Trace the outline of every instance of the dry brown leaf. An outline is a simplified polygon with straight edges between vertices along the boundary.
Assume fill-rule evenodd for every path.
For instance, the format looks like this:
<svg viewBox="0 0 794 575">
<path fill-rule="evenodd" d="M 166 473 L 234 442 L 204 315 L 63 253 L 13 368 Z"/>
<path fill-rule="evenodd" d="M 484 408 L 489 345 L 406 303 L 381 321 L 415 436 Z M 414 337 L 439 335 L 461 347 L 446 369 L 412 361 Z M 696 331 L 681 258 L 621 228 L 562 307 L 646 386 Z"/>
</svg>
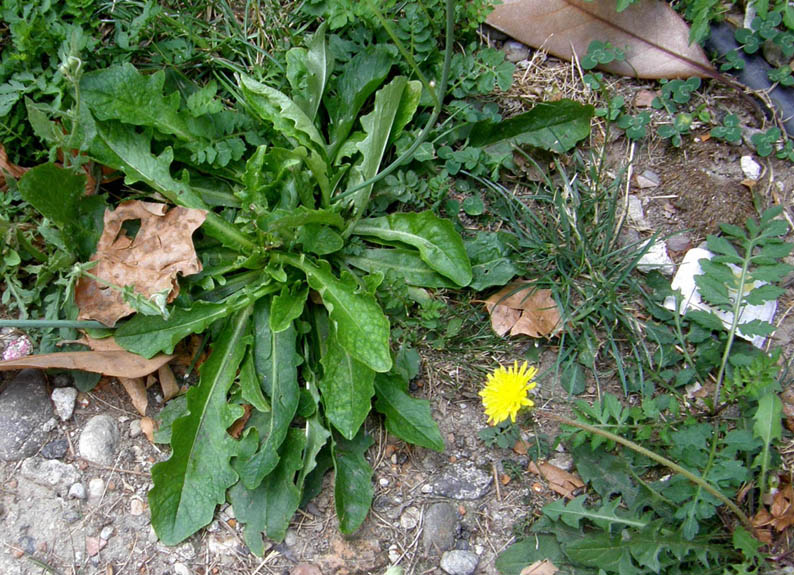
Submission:
<svg viewBox="0 0 794 575">
<path fill-rule="evenodd" d="M 19 178 L 30 168 L 25 168 L 12 163 L 9 160 L 4 146 L 0 143 L 0 189 L 5 186 L 5 172 L 7 173 L 15 179 Z"/>
<path fill-rule="evenodd" d="M 47 369 L 51 368 L 66 369 L 74 369 L 103 374 L 112 377 L 143 377 L 157 370 L 171 359 L 171 355 L 160 354 L 148 360 L 136 354 L 122 350 L 120 351 L 92 351 L 55 353 L 29 356 L 19 359 L 0 362 L 0 371 L 15 370 L 29 368 Z"/>
<path fill-rule="evenodd" d="M 586 53 L 591 41 L 610 42 L 614 47 L 626 50 L 626 61 L 614 61 L 602 67 L 606 71 L 626 76 L 653 79 L 714 75 L 711 64 L 698 44 L 689 44 L 689 27 L 663 0 L 640 0 L 621 12 L 616 12 L 614 0 L 505 0 L 496 6 L 486 20 L 488 24 L 530 46 L 543 49 L 560 58 L 570 60 L 575 53 L 580 60 Z"/>
<path fill-rule="evenodd" d="M 541 561 L 537 561 L 521 570 L 520 575 L 555 575 L 559 570 L 552 562 L 547 559 Z"/>
<path fill-rule="evenodd" d="M 528 471 L 545 479 L 548 483 L 550 489 L 566 498 L 574 498 L 576 492 L 584 487 L 583 481 L 575 474 L 566 471 L 549 463 L 541 463 L 539 467 L 534 461 L 530 461 Z"/>
<path fill-rule="evenodd" d="M 239 418 L 231 425 L 228 430 L 229 435 L 238 440 L 242 432 L 252 413 L 252 406 L 248 404 L 243 405 L 244 409 L 244 414 Z"/>
<path fill-rule="evenodd" d="M 168 292 L 167 301 L 171 301 L 180 293 L 176 274 L 189 275 L 197 273 L 203 269 L 192 244 L 192 234 L 204 221 L 206 214 L 204 210 L 176 207 L 169 211 L 164 204 L 136 201 L 129 201 L 121 204 L 113 211 L 107 210 L 104 217 L 104 229 L 92 261 L 99 262 L 90 272 L 104 281 L 119 287 L 132 285 L 136 292 L 148 297 L 164 291 Z M 75 300 L 80 309 L 79 319 L 93 319 L 113 327 L 117 320 L 134 312 L 133 308 L 123 301 L 122 295 L 119 291 L 100 284 L 90 278 L 84 277 L 77 282 Z M 128 237 L 121 225 L 128 220 L 140 220 L 140 229 L 133 239 Z"/>
<path fill-rule="evenodd" d="M 497 334 L 502 336 L 509 332 L 511 336 L 522 334 L 532 337 L 548 337 L 554 334 L 560 323 L 560 316 L 559 309 L 549 289 L 537 289 L 532 282 L 524 281 L 516 281 L 509 284 L 488 298 L 485 302 L 486 308 L 490 315 L 492 327 Z"/>
<path fill-rule="evenodd" d="M 176 381 L 176 379 L 169 365 L 166 364 L 159 368 L 158 375 L 163 394 L 163 400 L 166 402 L 180 393 L 180 388 Z"/>
<path fill-rule="evenodd" d="M 118 377 L 119 382 L 123 385 L 129 396 L 135 408 L 142 416 L 146 416 L 146 410 L 148 406 L 148 398 L 143 377 L 128 378 L 126 377 Z"/>
<path fill-rule="evenodd" d="M 154 443 L 154 433 L 157 428 L 156 422 L 152 418 L 148 417 L 143 417 L 140 422 L 141 424 L 141 430 L 142 432 L 153 445 Z"/>
</svg>

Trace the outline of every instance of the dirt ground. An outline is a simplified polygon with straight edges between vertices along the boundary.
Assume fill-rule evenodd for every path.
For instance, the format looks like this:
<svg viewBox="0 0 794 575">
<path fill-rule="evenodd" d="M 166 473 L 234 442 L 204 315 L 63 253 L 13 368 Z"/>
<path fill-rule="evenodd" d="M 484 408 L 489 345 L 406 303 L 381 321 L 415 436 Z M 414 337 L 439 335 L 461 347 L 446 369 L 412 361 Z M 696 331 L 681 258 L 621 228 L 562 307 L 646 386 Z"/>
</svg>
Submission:
<svg viewBox="0 0 794 575">
<path fill-rule="evenodd" d="M 130 436 L 130 426 L 138 417 L 122 387 L 111 380 L 79 397 L 73 418 L 50 431 L 50 439 L 67 438 L 70 447 L 61 462 L 72 467 L 85 488 L 101 478 L 102 491 L 83 500 L 68 496 L 68 484 L 40 485 L 24 462 L 0 464 L 0 574 L 9 575 L 56 573 L 63 575 L 154 575 L 383 573 L 389 565 L 398 564 L 409 574 L 441 573 L 438 550 L 427 544 L 424 532 L 428 513 L 439 501 L 451 504 L 457 517 L 454 527 L 454 545 L 480 557 L 476 573 L 495 574 L 494 558 L 514 540 L 514 527 L 554 496 L 544 478 L 527 473 L 509 480 L 504 460 L 512 460 L 526 470 L 528 456 L 484 445 L 475 432 L 487 425 L 476 395 L 481 383 L 466 366 L 474 362 L 493 368 L 497 360 L 513 361 L 502 347 L 499 353 L 444 357 L 436 352 L 425 356 L 415 396 L 428 398 L 448 446 L 443 454 L 408 446 L 386 434 L 374 419 L 367 424 L 375 441 L 368 458 L 374 469 L 375 500 L 365 525 L 353 537 L 343 538 L 337 530 L 332 491 L 329 486 L 305 509 L 299 511 L 283 544 L 268 543 L 264 558 L 251 555 L 243 544 L 241 527 L 228 507 L 221 507 L 211 525 L 173 549 L 158 543 L 151 527 L 146 494 L 151 485 L 149 471 L 153 463 L 167 458 L 167 450 L 149 443 L 143 435 Z M 683 232 L 687 238 L 668 253 L 678 264 L 687 248 L 696 246 L 722 222 L 738 223 L 754 212 L 754 205 L 783 204 L 790 222 L 794 174 L 789 163 L 759 158 L 746 144 L 736 146 L 705 138 L 705 127 L 678 150 L 652 137 L 634 147 L 631 192 L 640 198 L 649 229 L 636 230 L 640 237 Z M 103 468 L 77 457 L 77 439 L 89 417 L 105 413 L 116 419 L 122 432 L 115 464 Z M 570 78 L 569 64 L 531 59 L 516 70 L 522 79 L 504 101 L 528 103 L 538 98 L 538 87 L 557 66 Z M 794 292 L 790 289 L 778 306 L 779 327 L 772 343 L 783 346 L 790 358 L 794 333 Z M 537 409 L 550 410 L 565 406 L 566 396 L 556 381 L 540 381 Z M 609 158 L 616 166 L 630 157 L 630 145 L 620 136 L 607 143 Z M 740 112 L 744 118 L 757 116 L 744 99 L 719 98 L 713 106 Z M 741 156 L 751 156 L 762 168 L 760 179 L 751 184 L 740 167 Z M 620 81 L 619 89 L 629 96 L 655 88 L 655 84 Z M 442 487 L 456 477 L 477 488 L 459 493 Z M 657 186 L 641 188 L 635 177 L 649 171 L 659 177 Z M 511 344 L 516 358 L 534 343 L 522 337 Z M 554 362 L 553 341 L 541 355 L 541 364 Z M 153 413 L 162 406 L 152 390 L 149 405 Z M 558 452 L 555 461 L 564 467 L 566 455 Z M 582 95 L 581 87 L 572 86 L 573 95 Z"/>
</svg>

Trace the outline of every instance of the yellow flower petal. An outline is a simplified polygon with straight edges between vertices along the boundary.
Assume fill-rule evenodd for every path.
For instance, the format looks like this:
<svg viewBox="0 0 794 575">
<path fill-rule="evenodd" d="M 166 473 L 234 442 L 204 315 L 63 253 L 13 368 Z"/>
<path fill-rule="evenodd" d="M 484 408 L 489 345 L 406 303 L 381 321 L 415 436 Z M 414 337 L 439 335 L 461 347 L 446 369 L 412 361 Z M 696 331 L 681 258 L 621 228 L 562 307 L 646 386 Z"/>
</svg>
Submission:
<svg viewBox="0 0 794 575">
<path fill-rule="evenodd" d="M 485 388 L 478 393 L 482 398 L 485 413 L 489 418 L 489 424 L 495 425 L 509 418 L 515 423 L 517 412 L 523 407 L 534 407 L 534 402 L 527 397 L 528 392 L 536 386 L 534 380 L 537 370 L 534 366 L 529 366 L 525 361 L 519 369 L 517 361 L 508 369 L 503 366 L 498 367 L 493 373 L 488 375 Z"/>
</svg>

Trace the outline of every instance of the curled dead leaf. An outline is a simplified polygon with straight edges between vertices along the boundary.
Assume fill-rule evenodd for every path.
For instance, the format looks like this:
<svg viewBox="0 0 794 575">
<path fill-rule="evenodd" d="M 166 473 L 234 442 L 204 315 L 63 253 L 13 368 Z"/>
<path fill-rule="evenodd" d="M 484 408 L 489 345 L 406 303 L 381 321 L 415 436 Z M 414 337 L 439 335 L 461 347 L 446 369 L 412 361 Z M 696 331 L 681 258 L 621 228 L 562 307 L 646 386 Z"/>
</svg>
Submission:
<svg viewBox="0 0 794 575">
<path fill-rule="evenodd" d="M 683 20 L 667 3 L 660 0 L 638 0 L 621 12 L 617 12 L 613 0 L 504 0 L 489 14 L 486 23 L 530 46 L 543 49 L 553 55 L 569 61 L 575 53 L 579 60 L 586 54 L 590 43 L 595 40 L 611 43 L 616 48 L 625 49 L 626 61 L 613 61 L 601 67 L 606 71 L 626 76 L 652 79 L 715 75 L 709 61 L 698 44 L 689 45 L 689 28 Z"/>
<path fill-rule="evenodd" d="M 118 377 L 119 382 L 121 383 L 130 397 L 134 407 L 142 416 L 146 416 L 146 410 L 148 406 L 148 398 L 145 383 L 142 377 L 131 378 L 123 377 Z"/>
<path fill-rule="evenodd" d="M 153 445 L 154 443 L 154 433 L 157 428 L 156 422 L 152 418 L 148 417 L 143 417 L 140 422 L 141 424 L 141 430 L 142 432 Z"/>
<path fill-rule="evenodd" d="M 132 286 L 136 292 L 148 297 L 167 291 L 169 303 L 180 293 L 176 274 L 189 275 L 197 273 L 203 269 L 192 244 L 192 234 L 204 221 L 206 214 L 204 210 L 176 207 L 169 210 L 166 205 L 148 202 L 129 201 L 121 204 L 114 210 L 105 211 L 103 232 L 92 260 L 99 262 L 90 272 L 105 282 L 119 287 Z M 117 320 L 134 312 L 133 308 L 124 301 L 121 293 L 84 276 L 76 283 L 75 300 L 80 309 L 78 319 L 93 319 L 113 327 Z M 128 220 L 140 220 L 140 228 L 134 237 L 129 237 L 122 226 Z"/>
<path fill-rule="evenodd" d="M 549 488 L 560 495 L 567 498 L 573 498 L 578 491 L 584 487 L 584 483 L 578 475 L 566 471 L 549 463 L 541 463 L 539 467 L 534 461 L 530 461 L 528 471 L 545 479 L 548 483 Z"/>
<path fill-rule="evenodd" d="M 148 360 L 138 355 L 124 350 L 119 351 L 101 351 L 67 352 L 27 356 L 19 359 L 0 362 L 0 371 L 14 370 L 30 368 L 48 369 L 52 368 L 63 369 L 73 369 L 97 373 L 113 377 L 143 377 L 157 370 L 171 359 L 171 355 L 160 354 Z"/>
<path fill-rule="evenodd" d="M 179 394 L 180 388 L 176 381 L 176 379 L 169 365 L 166 364 L 159 368 L 158 375 L 163 394 L 163 401 L 166 402 Z"/>
<path fill-rule="evenodd" d="M 551 290 L 537 288 L 534 283 L 523 280 L 512 282 L 491 296 L 484 302 L 491 319 L 492 328 L 498 335 L 502 336 L 509 332 L 511 336 L 522 334 L 532 337 L 548 337 L 553 335 L 559 327 L 560 321 L 560 313 L 557 304 L 553 298 Z"/>
</svg>

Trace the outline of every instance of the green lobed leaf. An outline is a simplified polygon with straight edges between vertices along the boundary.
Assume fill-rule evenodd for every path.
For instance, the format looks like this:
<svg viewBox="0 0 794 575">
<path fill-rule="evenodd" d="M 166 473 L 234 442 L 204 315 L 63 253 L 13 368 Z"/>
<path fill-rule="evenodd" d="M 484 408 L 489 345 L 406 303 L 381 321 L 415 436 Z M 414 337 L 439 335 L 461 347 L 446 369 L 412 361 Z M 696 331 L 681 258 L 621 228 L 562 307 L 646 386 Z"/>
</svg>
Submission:
<svg viewBox="0 0 794 575">
<path fill-rule="evenodd" d="M 503 575 L 520 575 L 526 567 L 538 561 L 549 560 L 558 568 L 566 561 L 562 549 L 555 536 L 550 534 L 538 534 L 522 540 L 511 545 L 496 558 L 495 565 L 496 569 Z"/>
<path fill-rule="evenodd" d="M 295 483 L 296 474 L 303 464 L 302 452 L 306 444 L 306 437 L 303 430 L 291 427 L 279 451 L 280 458 L 278 464 L 266 481 L 262 482 L 256 489 L 249 490 L 240 482 L 229 490 L 229 499 L 238 520 L 245 524 L 244 535 L 246 543 L 254 554 L 262 556 L 265 550 L 262 533 L 276 541 L 283 541 L 290 522 L 300 503 L 302 494 L 301 485 Z"/>
<path fill-rule="evenodd" d="M 397 76 L 375 94 L 374 110 L 366 115 L 361 117 L 360 121 L 366 137 L 356 144 L 356 148 L 361 154 L 362 158 L 352 169 L 348 184 L 351 187 L 371 178 L 377 174 L 394 128 L 403 95 L 411 83 L 404 76 Z M 356 193 L 354 201 L 358 213 L 362 213 L 368 201 L 373 185 L 369 185 Z"/>
<path fill-rule="evenodd" d="M 713 312 L 701 310 L 690 310 L 685 314 L 685 318 L 697 324 L 706 329 L 716 331 L 721 331 L 725 329 L 725 327 L 720 318 Z"/>
<path fill-rule="evenodd" d="M 364 364 L 354 358 L 337 342 L 336 337 L 332 335 L 328 341 L 326 350 L 321 360 L 323 367 L 323 376 L 318 380 L 326 416 L 338 431 L 347 439 L 352 440 L 355 436 L 370 410 L 372 397 L 375 393 L 373 383 L 376 373 Z"/>
<path fill-rule="evenodd" d="M 336 153 L 347 138 L 355 122 L 362 107 L 369 97 L 383 82 L 389 74 L 393 63 L 393 57 L 381 46 L 373 46 L 365 49 L 356 54 L 345 67 L 336 84 L 336 96 L 327 104 L 329 113 L 331 118 L 330 137 L 334 152 L 331 156 L 331 160 L 335 160 Z"/>
<path fill-rule="evenodd" d="M 611 524 L 626 525 L 637 528 L 641 528 L 647 525 L 647 521 L 634 518 L 618 516 L 615 511 L 620 503 L 620 497 L 602 504 L 599 508 L 587 508 L 583 505 L 587 498 L 586 494 L 577 497 L 567 502 L 563 499 L 558 499 L 544 506 L 542 510 L 544 514 L 554 521 L 560 520 L 571 527 L 578 528 L 582 519 L 588 519 L 608 532 Z"/>
<path fill-rule="evenodd" d="M 392 273 L 409 285 L 431 288 L 454 288 L 456 284 L 435 271 L 423 261 L 418 251 L 410 249 L 367 248 L 357 255 L 350 255 L 345 257 L 345 262 L 369 273 L 382 272 L 386 274 Z"/>
<path fill-rule="evenodd" d="M 276 333 L 286 330 L 292 325 L 293 320 L 297 319 L 302 314 L 308 295 L 309 290 L 308 286 L 302 283 L 294 283 L 290 286 L 285 283 L 280 293 L 272 298 L 269 323 L 272 331 Z"/>
<path fill-rule="evenodd" d="M 178 91 L 171 92 L 167 95 L 162 94 L 166 74 L 162 69 L 150 75 L 142 75 L 130 62 L 100 70 L 88 72 L 80 78 L 80 95 L 83 102 L 87 105 L 98 120 L 118 120 L 126 124 L 153 127 L 164 133 L 173 135 L 182 140 L 188 141 L 192 139 L 188 126 L 179 112 L 180 95 Z"/>
<path fill-rule="evenodd" d="M 429 401 L 413 398 L 403 390 L 403 380 L 399 375 L 385 374 L 378 374 L 374 381 L 376 397 L 375 409 L 386 417 L 385 424 L 387 431 L 407 442 L 441 452 L 444 448 L 444 442 L 438 427 L 431 414 Z"/>
<path fill-rule="evenodd" d="M 332 455 L 334 468 L 336 474 L 334 492 L 335 505 L 340 531 L 344 534 L 351 534 L 362 524 L 368 513 L 372 502 L 374 491 L 372 484 L 372 469 L 365 459 L 364 455 L 374 440 L 361 429 L 353 440 L 347 440 L 343 438 L 335 438 L 332 444 Z"/>
<path fill-rule="evenodd" d="M 305 272 L 310 286 L 319 293 L 327 310 L 338 341 L 348 353 L 377 372 L 386 372 L 391 368 L 392 362 L 389 344 L 389 322 L 374 297 L 366 293 L 357 293 L 358 287 L 353 278 L 344 273 L 342 279 L 337 279 L 326 261 L 320 260 L 316 266 L 304 258 L 298 259 L 290 258 L 289 262 Z"/>
<path fill-rule="evenodd" d="M 559 153 L 567 152 L 590 133 L 590 121 L 594 114 L 594 107 L 564 99 L 556 102 L 546 102 L 537 104 L 529 111 L 497 123 L 490 120 L 484 120 L 471 126 L 469 144 L 476 147 L 483 147 L 505 141 L 529 145 Z"/>
<path fill-rule="evenodd" d="M 36 166 L 28 171 L 19 179 L 18 188 L 20 196 L 40 213 L 51 221 L 62 230 L 70 230 L 77 215 L 77 206 L 80 199 L 85 194 L 85 176 L 76 174 L 70 170 L 59 167 L 51 163 L 47 163 Z"/>
<path fill-rule="evenodd" d="M 360 235 L 372 236 L 388 241 L 397 241 L 417 248 L 423 261 L 436 271 L 452 280 L 461 287 L 468 285 L 472 279 L 472 269 L 462 240 L 450 221 L 438 218 L 430 211 L 415 213 L 397 213 L 375 218 L 363 219 L 356 223 L 353 232 Z"/>
<path fill-rule="evenodd" d="M 294 102 L 287 96 L 278 90 L 256 81 L 245 75 L 241 75 L 239 79 L 239 86 L 246 101 L 254 112 L 262 119 L 273 124 L 276 131 L 280 132 L 283 136 L 297 140 L 301 144 L 319 151 L 324 150 L 325 144 L 323 137 L 314 125 L 310 117 Z"/>
<path fill-rule="evenodd" d="M 228 316 L 247 304 L 246 300 L 235 306 L 228 303 L 209 303 L 198 301 L 190 309 L 176 308 L 172 309 L 169 319 L 165 320 L 160 316 L 152 316 L 136 315 L 118 326 L 114 334 L 115 341 L 125 349 L 149 359 L 158 353 L 172 353 L 176 344 L 188 335 L 205 331 L 214 322 Z"/>
<path fill-rule="evenodd" d="M 261 381 L 264 392 L 270 399 L 271 409 L 256 427 L 260 440 L 260 446 L 254 454 L 246 458 L 239 458 L 234 461 L 234 467 L 239 474 L 241 482 L 249 489 L 256 489 L 265 477 L 275 468 L 279 460 L 279 450 L 297 410 L 299 399 L 299 388 L 297 378 L 296 342 L 297 334 L 293 326 L 275 334 L 270 327 L 270 312 L 271 304 L 269 298 L 262 298 L 256 304 L 254 311 L 254 359 L 256 372 Z"/>
<path fill-rule="evenodd" d="M 212 521 L 216 505 L 224 502 L 226 490 L 239 479 L 230 464 L 230 459 L 240 450 L 240 444 L 225 431 L 243 412 L 241 407 L 227 404 L 226 396 L 234 380 L 245 351 L 244 339 L 247 333 L 252 310 L 250 305 L 230 318 L 212 348 L 210 355 L 202 366 L 199 384 L 187 392 L 188 415 L 173 422 L 171 440 L 172 454 L 168 460 L 154 465 L 151 472 L 154 486 L 149 492 L 148 497 L 152 513 L 152 525 L 161 541 L 169 546 L 178 543 Z"/>
<path fill-rule="evenodd" d="M 292 48 L 286 53 L 287 67 L 287 76 L 293 90 L 292 97 L 295 102 L 312 121 L 316 118 L 326 85 L 334 66 L 333 56 L 327 49 L 325 39 L 325 24 L 322 24 L 306 43 L 307 48 Z"/>
<path fill-rule="evenodd" d="M 518 269 L 509 257 L 510 249 L 502 240 L 499 233 L 479 231 L 474 239 L 465 241 L 464 243 L 467 254 L 471 262 L 473 279 L 469 285 L 472 290 L 481 291 L 489 287 L 507 285 L 514 276 L 520 273 Z"/>
</svg>

